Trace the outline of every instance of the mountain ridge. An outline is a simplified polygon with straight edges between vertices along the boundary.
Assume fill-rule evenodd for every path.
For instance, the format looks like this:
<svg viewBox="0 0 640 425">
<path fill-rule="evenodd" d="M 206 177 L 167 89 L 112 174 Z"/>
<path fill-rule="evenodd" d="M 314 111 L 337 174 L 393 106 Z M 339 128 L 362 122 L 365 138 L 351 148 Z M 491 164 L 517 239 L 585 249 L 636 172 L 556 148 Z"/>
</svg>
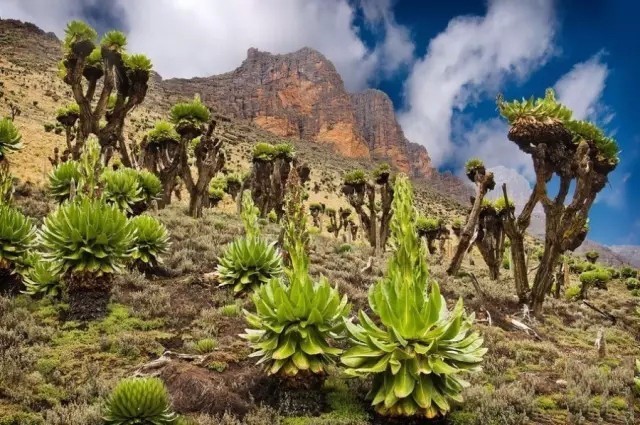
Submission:
<svg viewBox="0 0 640 425">
<path fill-rule="evenodd" d="M 349 93 L 334 65 L 322 53 L 312 48 L 304 47 L 294 52 L 282 54 L 274 54 L 249 47 L 246 58 L 239 67 L 227 73 L 205 77 L 162 79 L 159 84 L 170 98 L 199 94 L 205 103 L 212 103 L 223 113 L 251 121 L 257 125 L 282 137 L 293 137 L 332 145 L 336 151 L 347 157 L 368 158 L 379 161 L 388 161 L 396 168 L 414 177 L 432 177 L 434 170 L 426 148 L 407 140 L 396 118 L 392 102 L 386 93 L 379 90 L 370 89 L 357 93 Z"/>
</svg>

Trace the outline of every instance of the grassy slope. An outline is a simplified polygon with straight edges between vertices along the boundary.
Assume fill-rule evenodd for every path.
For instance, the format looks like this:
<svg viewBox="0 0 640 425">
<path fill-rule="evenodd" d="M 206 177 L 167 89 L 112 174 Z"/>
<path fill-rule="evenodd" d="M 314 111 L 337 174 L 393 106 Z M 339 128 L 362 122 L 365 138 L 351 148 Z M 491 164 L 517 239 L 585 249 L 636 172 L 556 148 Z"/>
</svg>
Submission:
<svg viewBox="0 0 640 425">
<path fill-rule="evenodd" d="M 216 259 L 225 244 L 240 233 L 240 222 L 231 213 L 233 204 L 229 200 L 198 222 L 187 218 L 179 205 L 158 214 L 172 231 L 173 248 L 165 263 L 181 273 L 178 278 L 149 280 L 133 272 L 124 276 L 116 284 L 110 316 L 89 326 L 60 320 L 66 305 L 22 296 L 0 299 L 0 424 L 98 424 L 102 399 L 118 379 L 129 374 L 167 349 L 183 352 L 194 351 L 193 343 L 203 338 L 216 337 L 219 346 L 209 361 L 194 371 L 215 382 L 240 376 L 242 370 L 259 378 L 260 372 L 245 359 L 247 348 L 236 335 L 243 327 L 239 306 L 251 307 L 247 300 L 236 301 L 227 289 L 218 289 L 204 277 L 215 268 Z M 491 310 L 495 326 L 479 325 L 489 348 L 484 372 L 472 377 L 473 386 L 466 391 L 466 404 L 455 411 L 454 422 L 459 424 L 574 423 L 634 423 L 640 412 L 634 411 L 630 388 L 633 358 L 639 356 L 640 317 L 633 312 L 638 303 L 618 280 L 610 284 L 609 291 L 592 291 L 592 302 L 621 318 L 614 326 L 589 309 L 563 300 L 550 300 L 544 322 L 533 324 L 541 340 L 509 328 L 504 321 L 505 315 L 517 315 L 509 272 L 498 284 L 488 281 L 480 257 L 473 253 L 474 267 L 465 261 L 464 270 L 476 274 L 488 299 L 479 299 L 468 277 L 446 278 L 443 265 L 432 259 L 431 273 L 441 284 L 449 302 L 462 295 L 469 309 L 481 313 L 483 305 Z M 34 69 L 31 56 L 0 56 L 3 98 L 0 107 L 4 113 L 9 102 L 17 103 L 23 111 L 16 121 L 24 135 L 25 150 L 13 158 L 12 168 L 21 179 L 41 183 L 49 165 L 46 159 L 55 144 L 63 144 L 62 136 L 44 132 L 43 123 L 51 122 L 55 109 L 65 104 L 66 88 L 56 80 L 53 66 Z M 366 289 L 375 279 L 358 273 L 368 257 L 368 248 L 360 241 L 353 244 L 352 250 L 340 253 L 343 241 L 324 234 L 314 237 L 313 273 L 323 273 L 347 293 L 357 309 L 366 307 Z M 282 418 L 268 408 L 259 409 L 247 415 L 246 424 L 368 424 L 366 405 L 353 394 L 363 394 L 362 384 L 341 380 L 338 369 L 327 385 L 329 403 L 325 414 L 317 418 Z M 311 187 L 320 182 L 320 192 L 311 192 L 310 201 L 324 202 L 334 207 L 347 205 L 336 193 L 341 171 L 362 164 L 338 158 L 322 146 L 299 143 L 299 155 L 313 166 Z M 243 123 L 234 123 L 227 131 L 231 168 L 246 169 L 248 152 L 255 140 L 271 140 L 270 135 Z M 460 205 L 424 186 L 417 191 L 420 211 L 444 216 L 449 220 L 465 213 Z M 149 97 L 150 108 L 138 109 L 128 129 L 137 138 L 162 114 L 162 102 L 152 88 Z M 201 414 L 190 415 L 201 424 L 240 424 L 228 415 L 223 419 L 215 419 L 212 413 L 221 407 L 214 400 L 223 394 L 206 395 Z M 41 217 L 51 206 L 36 189 L 18 202 L 32 216 Z M 599 359 L 592 344 L 600 327 L 604 327 L 608 349 L 606 357 Z M 267 231 L 274 236 L 278 230 L 272 225 Z M 385 267 L 378 263 L 377 273 Z"/>
</svg>

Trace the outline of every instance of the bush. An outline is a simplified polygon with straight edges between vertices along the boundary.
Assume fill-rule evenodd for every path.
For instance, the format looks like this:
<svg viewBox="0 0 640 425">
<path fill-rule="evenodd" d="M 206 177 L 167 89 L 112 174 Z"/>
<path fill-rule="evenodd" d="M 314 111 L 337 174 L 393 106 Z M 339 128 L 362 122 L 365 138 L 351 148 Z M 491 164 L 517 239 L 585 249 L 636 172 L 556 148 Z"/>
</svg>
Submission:
<svg viewBox="0 0 640 425">
<path fill-rule="evenodd" d="M 623 278 L 637 278 L 638 276 L 638 271 L 630 267 L 626 266 L 620 270 L 620 276 Z"/>
<path fill-rule="evenodd" d="M 468 384 L 456 376 L 461 372 L 477 370 L 487 349 L 482 347 L 483 341 L 479 334 L 471 331 L 474 315 L 465 315 L 462 298 L 450 312 L 436 282 L 429 282 L 425 250 L 412 228 L 416 218 L 411 187 L 407 177 L 401 176 L 396 180 L 391 228 L 396 247 L 388 264 L 386 276 L 373 286 L 369 295 L 369 306 L 379 319 L 373 320 L 362 309 L 359 314 L 359 324 L 346 322 L 352 345 L 342 357 L 347 375 L 356 376 L 374 375 L 372 389 L 369 396 L 376 411 L 381 415 L 407 417 L 418 416 L 429 418 L 446 415 L 451 407 L 450 401 L 462 402 L 461 390 Z"/>
<path fill-rule="evenodd" d="M 208 122 L 210 118 L 210 114 L 209 110 L 201 101 L 199 97 L 195 97 L 193 101 L 189 102 L 176 103 L 171 109 L 170 114 L 170 119 L 173 124 L 178 124 L 182 121 L 188 121 L 202 124 Z"/>
<path fill-rule="evenodd" d="M 441 218 L 433 217 L 429 217 L 419 216 L 416 221 L 415 225 L 416 229 L 419 235 L 422 235 L 440 230 L 444 227 L 444 220 Z"/>
<path fill-rule="evenodd" d="M 80 164 L 76 161 L 67 161 L 56 166 L 49 174 L 49 184 L 51 195 L 59 204 L 69 199 L 71 195 L 72 181 L 75 185 L 76 190 L 79 182 L 82 177 L 82 173 L 80 168 Z"/>
<path fill-rule="evenodd" d="M 118 206 L 121 210 L 131 214 L 135 204 L 144 200 L 144 196 L 139 183 L 138 173 L 134 170 L 129 168 L 122 168 L 115 171 L 109 170 L 105 171 L 101 178 L 104 185 L 104 197 L 107 203 Z"/>
<path fill-rule="evenodd" d="M 180 138 L 178 134 L 175 130 L 172 124 L 166 121 L 159 121 L 155 123 L 154 128 L 147 133 L 148 140 L 153 143 L 156 143 L 167 140 L 178 141 Z"/>
<path fill-rule="evenodd" d="M 135 232 L 124 214 L 116 207 L 99 200 L 92 200 L 84 198 L 77 202 L 65 204 L 46 217 L 41 232 L 42 245 L 44 249 L 43 259 L 58 263 L 62 272 L 89 272 L 97 275 L 122 272 L 127 261 L 131 258 L 133 244 L 135 240 Z"/>
<path fill-rule="evenodd" d="M 625 284 L 627 288 L 627 289 L 631 290 L 636 289 L 640 289 L 640 280 L 639 280 L 635 278 L 628 278 L 625 280 Z"/>
<path fill-rule="evenodd" d="M 346 296 L 341 297 L 337 287 L 332 287 L 323 275 L 314 283 L 309 273 L 309 260 L 307 252 L 308 236 L 306 230 L 306 220 L 300 195 L 299 186 L 293 186 L 287 201 L 284 231 L 284 248 L 288 254 L 290 267 L 285 270 L 287 279 L 272 278 L 269 282 L 257 289 L 252 298 L 256 310 L 255 314 L 245 311 L 245 316 L 249 327 L 243 337 L 248 340 L 255 351 L 253 356 L 260 356 L 259 363 L 264 363 L 268 374 L 277 374 L 285 376 L 296 376 L 300 372 L 310 372 L 321 376 L 326 373 L 326 368 L 343 351 L 330 345 L 329 340 L 339 337 L 344 327 L 344 321 L 350 309 Z"/>
<path fill-rule="evenodd" d="M 43 261 L 40 254 L 36 253 L 27 256 L 25 263 L 26 268 L 21 272 L 24 284 L 26 288 L 23 292 L 30 295 L 38 295 L 57 296 L 61 291 L 62 283 L 62 279 L 59 272 L 59 268 L 56 264 L 49 261 Z"/>
<path fill-rule="evenodd" d="M 247 236 L 234 240 L 227 248 L 219 261 L 216 272 L 220 281 L 220 286 L 233 285 L 235 294 L 268 282 L 272 278 L 282 274 L 282 264 L 280 255 L 276 249 L 275 242 L 270 244 L 258 237 L 251 237 Z"/>
<path fill-rule="evenodd" d="M 582 284 L 593 285 L 604 285 L 611 280 L 611 276 L 607 270 L 601 269 L 595 269 L 597 270 L 592 270 L 581 273 L 579 278 Z"/>
<path fill-rule="evenodd" d="M 165 425 L 177 423 L 177 415 L 171 411 L 168 393 L 162 381 L 158 378 L 129 378 L 119 382 L 107 399 L 105 411 L 105 424 L 112 425 L 143 424 Z"/>
<path fill-rule="evenodd" d="M 150 59 L 146 55 L 142 54 L 123 54 L 123 62 L 125 67 L 131 70 L 149 72 L 152 68 L 152 63 Z"/>
<path fill-rule="evenodd" d="M 15 152 L 22 148 L 21 139 L 21 135 L 11 119 L 7 118 L 0 119 L 0 162 L 4 159 L 8 153 Z"/>
<path fill-rule="evenodd" d="M 589 251 L 585 253 L 585 256 L 588 261 L 593 264 L 597 261 L 599 257 L 599 253 L 595 251 Z"/>
<path fill-rule="evenodd" d="M 169 233 L 166 227 L 160 221 L 153 217 L 146 215 L 141 215 L 131 219 L 130 224 L 136 235 L 134 250 L 131 255 L 133 259 L 137 260 L 145 264 L 156 265 L 162 263 L 162 256 L 168 252 L 169 244 Z"/>
<path fill-rule="evenodd" d="M 142 197 L 147 204 L 154 200 L 159 199 L 162 189 L 162 184 L 159 178 L 154 174 L 146 170 L 137 171 L 138 184 L 141 190 Z"/>
<path fill-rule="evenodd" d="M 34 246 L 36 239 L 36 229 L 29 218 L 17 210 L 7 205 L 0 204 L 0 269 L 13 269 L 16 265 L 22 261 L 24 255 Z"/>
<path fill-rule="evenodd" d="M 367 177 L 365 171 L 361 169 L 356 169 L 346 173 L 343 178 L 345 185 L 361 185 L 367 183 Z"/>
</svg>

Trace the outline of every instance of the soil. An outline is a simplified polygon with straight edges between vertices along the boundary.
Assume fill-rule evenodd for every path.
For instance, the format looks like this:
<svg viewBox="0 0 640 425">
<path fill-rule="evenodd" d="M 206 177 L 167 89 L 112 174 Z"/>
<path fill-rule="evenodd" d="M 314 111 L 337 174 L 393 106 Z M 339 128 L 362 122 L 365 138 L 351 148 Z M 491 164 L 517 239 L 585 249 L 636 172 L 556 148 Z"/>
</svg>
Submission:
<svg viewBox="0 0 640 425">
<path fill-rule="evenodd" d="M 110 290 L 97 289 L 97 290 L 74 291 L 68 294 L 69 310 L 65 320 L 71 320 L 86 321 L 95 320 L 106 316 L 110 295 Z"/>
<path fill-rule="evenodd" d="M 17 274 L 5 269 L 0 269 L 0 295 L 7 296 L 14 296 L 19 294 L 24 288 L 21 277 Z"/>
<path fill-rule="evenodd" d="M 371 425 L 443 425 L 448 423 L 447 418 L 428 419 L 424 418 L 395 418 L 385 417 L 378 414 L 371 410 Z"/>
</svg>

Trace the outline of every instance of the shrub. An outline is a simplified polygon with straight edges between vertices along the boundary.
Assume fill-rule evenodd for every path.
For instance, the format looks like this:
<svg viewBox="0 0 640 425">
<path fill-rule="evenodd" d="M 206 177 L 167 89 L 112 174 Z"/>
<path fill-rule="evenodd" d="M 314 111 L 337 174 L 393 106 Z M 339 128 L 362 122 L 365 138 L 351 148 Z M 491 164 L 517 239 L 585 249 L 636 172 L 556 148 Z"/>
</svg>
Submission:
<svg viewBox="0 0 640 425">
<path fill-rule="evenodd" d="M 300 186 L 290 186 L 290 194 L 287 200 L 284 235 L 284 248 L 288 254 L 290 267 L 285 270 L 287 280 L 272 278 L 269 282 L 257 289 L 252 298 L 256 310 L 255 314 L 244 311 L 249 328 L 242 337 L 248 340 L 255 351 L 251 356 L 260 357 L 259 363 L 264 363 L 268 374 L 276 374 L 287 377 L 296 376 L 301 372 L 324 375 L 326 368 L 343 351 L 330 345 L 329 339 L 338 338 L 344 327 L 344 321 L 350 309 L 346 296 L 341 297 L 336 286 L 332 287 L 323 275 L 315 283 L 309 274 L 309 260 L 307 252 L 308 235 L 306 231 L 306 218 L 300 196 Z"/>
<path fill-rule="evenodd" d="M 137 172 L 138 184 L 141 190 L 141 194 L 146 203 L 149 204 L 152 200 L 159 199 L 162 189 L 162 184 L 159 178 L 154 174 L 146 170 L 142 170 Z"/>
<path fill-rule="evenodd" d="M 611 280 L 611 276 L 607 270 L 601 269 L 596 269 L 594 270 L 586 271 L 580 274 L 579 278 L 582 284 L 591 285 L 603 285 L 607 283 Z"/>
<path fill-rule="evenodd" d="M 342 254 L 350 252 L 353 250 L 353 246 L 348 243 L 344 243 L 335 248 L 335 252 L 338 254 Z"/>
<path fill-rule="evenodd" d="M 254 146 L 252 156 L 254 160 L 268 161 L 272 160 L 275 154 L 275 149 L 273 145 L 264 142 L 260 142 Z"/>
<path fill-rule="evenodd" d="M 589 251 L 585 253 L 585 256 L 588 261 L 593 264 L 594 263 L 598 260 L 599 256 L 599 253 L 595 251 Z"/>
<path fill-rule="evenodd" d="M 31 220 L 19 211 L 7 205 L 0 204 L 0 269 L 13 269 L 17 263 L 21 261 L 23 256 L 33 247 L 36 237 L 36 230 Z"/>
<path fill-rule="evenodd" d="M 97 34 L 95 30 L 90 26 L 84 22 L 79 20 L 71 20 L 67 25 L 65 29 L 65 38 L 63 43 L 65 48 L 69 49 L 74 43 L 85 41 L 89 41 L 93 42 L 97 38 Z"/>
<path fill-rule="evenodd" d="M 46 217 L 41 232 L 42 243 L 45 250 L 42 257 L 46 260 L 56 262 L 62 272 L 87 272 L 98 275 L 122 272 L 125 264 L 130 259 L 135 238 L 135 232 L 125 216 L 118 208 L 112 205 L 108 205 L 102 201 L 85 198 L 77 202 L 65 204 Z"/>
<path fill-rule="evenodd" d="M 100 44 L 104 47 L 111 50 L 121 52 L 125 47 L 127 43 L 126 35 L 122 31 L 112 30 L 104 34 L 101 40 Z"/>
<path fill-rule="evenodd" d="M 24 284 L 26 288 L 23 292 L 30 295 L 39 295 L 56 296 L 61 292 L 62 280 L 59 270 L 56 264 L 49 261 L 43 261 L 40 254 L 36 253 L 28 256 L 25 261 L 26 268 L 21 272 Z"/>
<path fill-rule="evenodd" d="M 627 288 L 627 289 L 631 290 L 636 289 L 640 289 L 640 280 L 639 280 L 635 278 L 628 278 L 625 280 L 625 284 Z"/>
<path fill-rule="evenodd" d="M 637 278 L 638 276 L 638 271 L 630 267 L 626 266 L 620 270 L 620 276 L 623 278 Z"/>
<path fill-rule="evenodd" d="M 602 287 L 606 287 L 606 283 L 607 283 L 611 280 L 611 276 L 606 270 L 602 269 L 595 269 L 593 270 L 586 271 L 580 274 L 581 290 L 580 294 L 581 298 L 585 298 L 589 289 L 594 286 Z"/>
<path fill-rule="evenodd" d="M 197 341 L 194 345 L 194 349 L 197 353 L 202 354 L 207 354 L 213 352 L 217 346 L 217 341 L 212 338 L 206 338 Z"/>
<path fill-rule="evenodd" d="M 67 161 L 56 166 L 49 174 L 49 184 L 51 195 L 59 204 L 69 199 L 71 195 L 72 185 L 75 184 L 76 190 L 82 175 L 80 165 L 77 161 Z"/>
<path fill-rule="evenodd" d="M 229 245 L 220 259 L 216 270 L 221 286 L 232 285 L 236 294 L 267 282 L 273 277 L 280 275 L 282 271 L 281 257 L 275 246 L 275 242 L 270 244 L 258 237 L 247 236 L 236 239 Z"/>
<path fill-rule="evenodd" d="M 175 130 L 172 124 L 166 121 L 159 121 L 155 123 L 154 128 L 147 133 L 148 140 L 153 143 L 155 143 L 166 140 L 171 140 L 176 141 L 180 138 L 178 134 Z"/>
<path fill-rule="evenodd" d="M 141 188 L 139 183 L 138 174 L 135 170 L 128 168 L 122 168 L 115 171 L 111 170 L 105 171 L 101 178 L 104 185 L 104 197 L 107 203 L 118 206 L 121 210 L 130 214 L 133 212 L 132 207 L 137 203 L 144 199 Z"/>
<path fill-rule="evenodd" d="M 4 118 L 0 120 L 0 161 L 4 160 L 7 154 L 18 151 L 22 147 L 21 140 L 21 135 L 10 118 Z"/>
<path fill-rule="evenodd" d="M 343 178 L 344 184 L 349 185 L 361 185 L 367 183 L 367 177 L 365 171 L 361 169 L 356 169 L 346 173 Z"/>
<path fill-rule="evenodd" d="M 360 324 L 346 323 L 352 345 L 342 357 L 348 375 L 363 376 L 374 374 L 373 386 L 368 396 L 377 412 L 382 415 L 411 417 L 416 415 L 431 418 L 445 415 L 450 409 L 450 400 L 462 402 L 461 389 L 468 384 L 456 376 L 463 371 L 478 370 L 486 349 L 482 347 L 483 340 L 477 332 L 470 333 L 474 315 L 466 315 L 461 298 L 452 311 L 448 310 L 437 283 L 429 283 L 424 248 L 412 228 L 416 218 L 411 187 L 407 177 L 401 176 L 396 180 L 391 227 L 395 250 L 389 261 L 386 276 L 374 285 L 369 296 L 370 309 L 378 316 L 380 325 L 361 310 L 359 314 Z"/>
<path fill-rule="evenodd" d="M 146 55 L 142 54 L 123 54 L 123 62 L 126 68 L 131 70 L 149 72 L 152 68 L 152 63 L 150 59 Z"/>
<path fill-rule="evenodd" d="M 195 97 L 193 101 L 189 102 L 176 103 L 171 109 L 170 114 L 170 119 L 173 124 L 178 124 L 182 121 L 188 121 L 198 123 L 205 123 L 209 121 L 210 115 L 209 109 L 202 103 L 199 97 Z"/>
<path fill-rule="evenodd" d="M 510 269 L 511 262 L 509 256 L 506 255 L 503 257 L 502 264 L 503 269 L 508 270 Z"/>
<path fill-rule="evenodd" d="M 415 223 L 416 230 L 420 236 L 421 235 L 429 233 L 440 230 L 444 225 L 443 219 L 435 217 L 430 217 L 418 216 L 418 217 Z"/>
<path fill-rule="evenodd" d="M 129 378 L 119 382 L 107 399 L 105 411 L 105 424 L 112 425 L 142 424 L 165 425 L 177 423 L 177 415 L 171 411 L 168 393 L 162 381 L 158 378 Z"/>
<path fill-rule="evenodd" d="M 153 217 L 146 215 L 142 215 L 130 219 L 130 225 L 135 232 L 136 236 L 132 258 L 145 264 L 156 265 L 162 263 L 161 256 L 167 253 L 170 244 L 169 239 L 169 233 L 166 227 L 160 221 Z"/>
<path fill-rule="evenodd" d="M 468 160 L 465 164 L 465 173 L 470 180 L 474 181 L 476 173 L 480 172 L 484 172 L 485 168 L 483 161 L 477 158 L 473 158 Z"/>
</svg>

